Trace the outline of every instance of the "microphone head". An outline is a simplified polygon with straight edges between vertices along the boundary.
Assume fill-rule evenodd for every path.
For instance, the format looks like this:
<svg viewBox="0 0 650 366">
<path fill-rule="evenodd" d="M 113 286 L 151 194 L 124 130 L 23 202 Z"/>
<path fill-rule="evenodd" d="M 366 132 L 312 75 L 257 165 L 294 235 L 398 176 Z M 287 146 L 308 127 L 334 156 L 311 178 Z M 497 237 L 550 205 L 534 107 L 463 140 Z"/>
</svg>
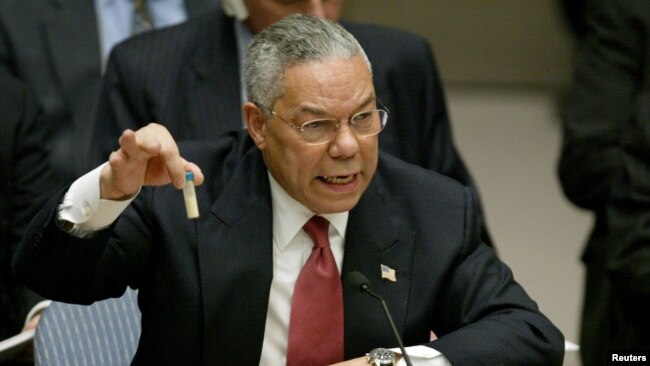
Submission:
<svg viewBox="0 0 650 366">
<path fill-rule="evenodd" d="M 370 283 L 367 277 L 363 274 L 356 271 L 354 271 L 347 274 L 345 281 L 348 286 L 357 291 L 361 293 L 365 293 L 365 290 L 370 288 Z"/>
</svg>

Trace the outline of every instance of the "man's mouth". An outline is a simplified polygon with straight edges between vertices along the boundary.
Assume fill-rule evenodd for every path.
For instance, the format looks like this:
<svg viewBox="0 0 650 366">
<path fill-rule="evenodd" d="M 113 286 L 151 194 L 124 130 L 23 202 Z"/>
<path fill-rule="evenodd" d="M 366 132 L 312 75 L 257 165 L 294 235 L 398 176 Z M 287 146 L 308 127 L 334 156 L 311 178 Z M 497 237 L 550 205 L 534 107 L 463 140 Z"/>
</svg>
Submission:
<svg viewBox="0 0 650 366">
<path fill-rule="evenodd" d="M 344 176 L 320 176 L 319 179 L 324 182 L 330 184 L 342 185 L 347 184 L 353 181 L 355 176 L 356 175 L 348 175 Z"/>
</svg>

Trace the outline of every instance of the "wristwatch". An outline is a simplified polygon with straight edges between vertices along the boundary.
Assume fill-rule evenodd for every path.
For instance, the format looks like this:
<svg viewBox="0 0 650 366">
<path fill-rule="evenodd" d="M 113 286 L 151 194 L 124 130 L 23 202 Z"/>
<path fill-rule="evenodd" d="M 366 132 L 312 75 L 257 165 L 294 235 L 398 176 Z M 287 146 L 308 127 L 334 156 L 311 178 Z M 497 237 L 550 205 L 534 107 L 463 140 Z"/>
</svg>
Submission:
<svg viewBox="0 0 650 366">
<path fill-rule="evenodd" d="M 396 353 L 388 349 L 380 348 L 376 348 L 366 354 L 366 357 L 369 363 L 370 363 L 374 366 L 396 366 Z"/>
</svg>

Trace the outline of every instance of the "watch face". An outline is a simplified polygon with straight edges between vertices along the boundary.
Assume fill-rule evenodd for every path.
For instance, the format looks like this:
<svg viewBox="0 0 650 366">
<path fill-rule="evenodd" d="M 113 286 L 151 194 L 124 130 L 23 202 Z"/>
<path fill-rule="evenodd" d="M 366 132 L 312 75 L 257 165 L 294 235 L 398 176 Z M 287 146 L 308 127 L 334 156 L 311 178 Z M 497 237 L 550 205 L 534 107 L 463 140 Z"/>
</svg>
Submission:
<svg viewBox="0 0 650 366">
<path fill-rule="evenodd" d="M 379 364 L 391 364 L 394 362 L 395 358 L 395 354 L 394 352 L 387 349 L 378 348 L 373 350 L 369 353 L 369 355 L 373 361 L 377 362 L 377 360 Z"/>
</svg>

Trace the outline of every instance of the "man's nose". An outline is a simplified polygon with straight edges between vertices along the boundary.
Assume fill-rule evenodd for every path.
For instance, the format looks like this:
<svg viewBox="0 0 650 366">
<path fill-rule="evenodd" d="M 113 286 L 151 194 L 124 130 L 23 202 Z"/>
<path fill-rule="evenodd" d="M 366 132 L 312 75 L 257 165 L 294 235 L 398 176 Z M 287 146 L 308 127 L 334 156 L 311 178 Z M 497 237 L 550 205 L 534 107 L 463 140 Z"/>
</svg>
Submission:
<svg viewBox="0 0 650 366">
<path fill-rule="evenodd" d="M 359 152 L 359 141 L 357 136 L 347 122 L 342 122 L 337 130 L 335 135 L 331 142 L 330 141 L 329 153 L 332 158 L 347 158 L 353 156 Z"/>
</svg>

